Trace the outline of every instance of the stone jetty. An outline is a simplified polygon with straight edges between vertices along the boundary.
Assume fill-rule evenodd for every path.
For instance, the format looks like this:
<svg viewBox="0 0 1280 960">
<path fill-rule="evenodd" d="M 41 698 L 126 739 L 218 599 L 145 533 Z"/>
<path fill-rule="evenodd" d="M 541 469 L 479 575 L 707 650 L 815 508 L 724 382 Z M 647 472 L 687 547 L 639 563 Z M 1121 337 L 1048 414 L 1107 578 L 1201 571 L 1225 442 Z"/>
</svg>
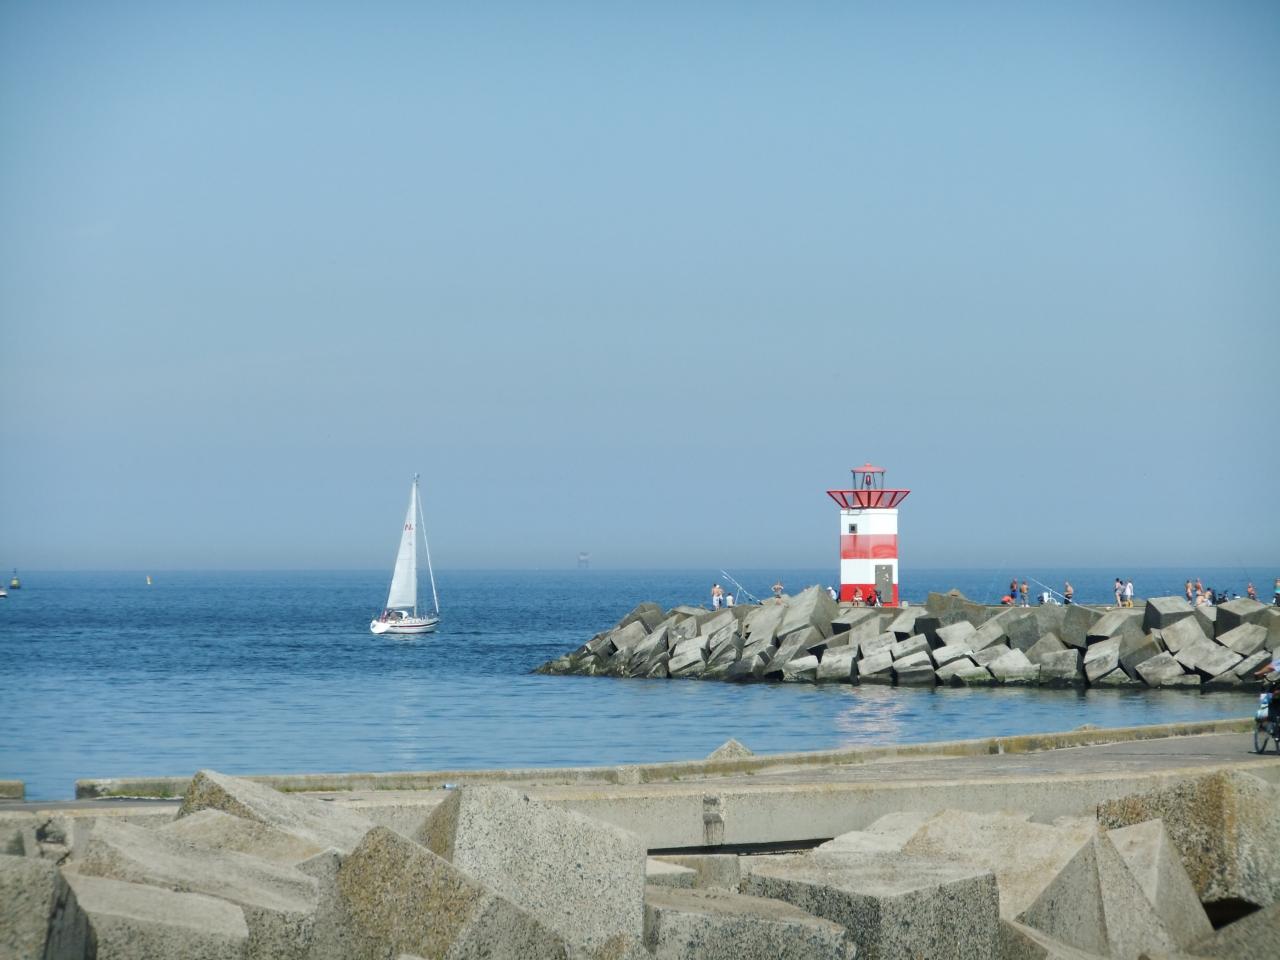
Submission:
<svg viewBox="0 0 1280 960">
<path fill-rule="evenodd" d="M 1280 926 L 1280 757 L 1250 755 L 1244 723 L 1222 723 L 1005 738 L 984 753 L 969 743 L 913 745 L 908 754 L 861 750 L 761 757 L 735 741 L 655 783 L 656 768 L 637 768 L 611 784 L 579 782 L 568 771 L 525 772 L 541 781 L 472 782 L 447 789 L 377 791 L 350 787 L 320 795 L 282 793 L 259 781 L 203 770 L 188 779 L 181 802 L 88 801 L 73 806 L 0 808 L 0 957 L 48 960 L 467 958 L 610 960 L 915 960 L 1041 960 L 1272 957 Z"/>
<path fill-rule="evenodd" d="M 681 605 L 665 612 L 659 605 L 645 602 L 577 649 L 536 668 L 538 673 L 755 682 L 870 683 L 922 686 L 1026 685 L 1092 687 L 1171 687 L 1195 689 L 1243 689 L 1261 684 L 1258 674 L 1280 650 L 1280 608 L 1241 598 L 1218 606 L 1193 607 L 1180 597 L 1158 597 L 1127 608 L 1102 609 L 1083 605 L 1016 607 L 994 607 L 973 603 L 957 591 L 930 594 L 923 607 L 867 608 L 838 604 L 816 585 L 791 598 L 715 610 Z"/>
</svg>

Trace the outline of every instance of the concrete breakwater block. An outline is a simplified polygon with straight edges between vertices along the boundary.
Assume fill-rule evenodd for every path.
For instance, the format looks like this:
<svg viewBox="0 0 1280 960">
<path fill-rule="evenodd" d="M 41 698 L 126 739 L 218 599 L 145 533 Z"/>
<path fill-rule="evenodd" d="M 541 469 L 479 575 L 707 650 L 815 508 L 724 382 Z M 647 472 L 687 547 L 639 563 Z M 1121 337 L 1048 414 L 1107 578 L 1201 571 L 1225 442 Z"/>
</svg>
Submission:
<svg viewBox="0 0 1280 960">
<path fill-rule="evenodd" d="M 88 940 L 87 921 L 75 894 L 52 861 L 35 858 L 0 854 L 0 957 L 39 960 L 78 960 L 86 955 Z"/>
<path fill-rule="evenodd" d="M 1017 917 L 1017 921 L 1067 945 L 1100 957 L 1132 958 L 1155 952 L 1171 952 L 1176 946 L 1140 886 L 1107 836 L 1102 833 L 1087 840 L 1049 883 L 1032 904 Z"/>
<path fill-rule="evenodd" d="M 210 770 L 200 770 L 193 778 L 176 816 L 180 819 L 205 809 L 215 809 L 234 816 L 262 823 L 311 842 L 321 849 L 331 846 L 343 852 L 353 850 L 374 823 L 353 810 L 309 798 L 288 796 L 254 781 L 229 776 Z"/>
<path fill-rule="evenodd" d="M 1164 629 L 1183 619 L 1194 617 L 1194 608 L 1184 597 L 1166 596 L 1148 599 L 1145 606 L 1142 624 L 1144 630 Z"/>
<path fill-rule="evenodd" d="M 196 893 L 228 901 L 241 907 L 248 925 L 253 956 L 302 957 L 306 953 L 319 895 L 318 882 L 296 869 L 237 852 L 204 848 L 154 830 L 104 820 L 95 827 L 82 856 L 73 866 L 81 874 L 159 887 L 183 893 Z"/>
<path fill-rule="evenodd" d="M 1255 776 L 1237 771 L 1225 771 L 1187 780 L 1155 790 L 1103 802 L 1098 807 L 1098 822 L 1112 829 L 1160 819 L 1187 870 L 1198 899 L 1212 912 L 1214 902 L 1242 901 L 1260 907 L 1280 900 L 1280 789 Z"/>
<path fill-rule="evenodd" d="M 685 889 L 692 889 L 696 885 L 697 871 L 691 868 L 666 861 L 649 857 L 646 863 L 645 872 L 645 883 L 649 886 L 661 886 Z"/>
<path fill-rule="evenodd" d="M 1246 598 L 1239 598 L 1217 606 L 1215 635 L 1220 636 L 1245 624 L 1265 624 L 1270 607 L 1260 602 Z"/>
<path fill-rule="evenodd" d="M 528 798 L 517 791 L 495 785 L 457 788 L 427 819 L 415 840 L 528 912 L 569 941 L 596 948 L 615 938 L 640 940 L 643 935 L 643 893 L 645 882 L 646 848 L 637 836 L 620 828 Z"/>
<path fill-rule="evenodd" d="M 741 877 L 740 858 L 735 854 L 690 854 L 688 855 L 667 855 L 652 859 L 656 859 L 693 870 L 695 874 L 694 888 L 724 890 L 736 893 L 740 889 Z"/>
<path fill-rule="evenodd" d="M 241 960 L 249 955 L 249 931 L 242 908 L 226 901 L 195 893 L 180 893 L 158 887 L 90 876 L 68 870 L 67 878 L 88 921 L 90 953 L 97 960 L 169 960 L 173 958 L 198 958 L 202 960 Z"/>
<path fill-rule="evenodd" d="M 902 853 L 918 857 L 959 863 L 994 873 L 999 891 L 1001 915 L 1013 920 L 1034 903 L 1052 879 L 1099 830 L 1093 818 L 1074 818 L 1055 824 L 1032 823 L 1023 815 L 1008 813 L 980 813 L 948 810 L 926 819 L 902 845 Z"/>
<path fill-rule="evenodd" d="M 1180 858 L 1160 820 L 1154 820 L 1109 831 L 1108 837 L 1136 880 L 1175 946 L 1187 948 L 1212 934 L 1213 929 Z"/>
<path fill-rule="evenodd" d="M 774 857 L 772 862 L 757 863 L 743 884 L 745 893 L 784 901 L 814 915 L 846 927 L 857 945 L 858 957 L 873 960 L 907 960 L 924 956 L 937 960 L 993 960 L 997 955 L 999 900 L 995 877 L 988 871 L 894 854 L 822 854 L 794 857 Z"/>
<path fill-rule="evenodd" d="M 405 953 L 422 957 L 485 957 L 501 960 L 571 957 L 571 948 L 563 938 L 509 900 L 497 894 L 443 858 L 388 829 L 379 826 L 370 832 L 338 868 L 332 901 L 317 927 L 314 950 L 310 955 L 314 960 L 381 959 Z"/>
<path fill-rule="evenodd" d="M 158 827 L 158 831 L 188 843 L 216 850 L 233 851 L 280 863 L 292 865 L 308 859 L 326 848 L 311 840 L 273 827 L 258 821 L 249 820 L 212 809 L 205 809 Z"/>
<path fill-rule="evenodd" d="M 857 952 L 854 941 L 843 925 L 818 918 L 785 902 L 718 890 L 683 890 L 651 886 L 645 890 L 646 945 L 657 960 L 829 960 L 852 960 Z"/>
</svg>

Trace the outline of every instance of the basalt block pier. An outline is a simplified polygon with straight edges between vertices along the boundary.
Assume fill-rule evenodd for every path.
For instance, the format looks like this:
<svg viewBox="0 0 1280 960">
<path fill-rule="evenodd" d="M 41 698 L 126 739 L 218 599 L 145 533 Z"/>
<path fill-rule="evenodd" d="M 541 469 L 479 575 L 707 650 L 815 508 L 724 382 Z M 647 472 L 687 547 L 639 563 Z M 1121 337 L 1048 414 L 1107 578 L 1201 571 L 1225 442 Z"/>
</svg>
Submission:
<svg viewBox="0 0 1280 960">
<path fill-rule="evenodd" d="M 791 598 L 715 610 L 680 605 L 668 611 L 653 603 L 642 604 L 577 649 L 536 668 L 539 673 L 645 678 L 699 679 L 738 682 L 876 683 L 918 686 L 1024 684 L 1049 686 L 1132 687 L 1175 687 L 1191 689 L 1246 689 L 1258 685 L 1280 647 L 1280 608 L 1242 598 L 1217 606 L 1193 607 L 1180 597 L 1154 598 L 1127 608 L 1106 609 L 1081 605 L 1017 607 L 994 607 L 973 603 L 956 591 L 930 594 L 924 607 L 861 607 L 839 603 L 816 585 Z"/>
<path fill-rule="evenodd" d="M 813 753 L 759 756 L 732 740 L 706 760 L 602 769 L 591 779 L 582 769 L 473 772 L 472 776 L 418 774 L 420 789 L 402 787 L 411 774 L 329 774 L 325 793 L 276 790 L 284 779 L 232 777 L 206 769 L 182 780 L 179 800 L 0 805 L 0 957 L 81 960 L 172 958 L 545 958 L 731 960 L 1122 958 L 1271 956 L 1280 915 L 1280 757 L 1250 754 L 1246 722 L 1219 722 Z"/>
</svg>

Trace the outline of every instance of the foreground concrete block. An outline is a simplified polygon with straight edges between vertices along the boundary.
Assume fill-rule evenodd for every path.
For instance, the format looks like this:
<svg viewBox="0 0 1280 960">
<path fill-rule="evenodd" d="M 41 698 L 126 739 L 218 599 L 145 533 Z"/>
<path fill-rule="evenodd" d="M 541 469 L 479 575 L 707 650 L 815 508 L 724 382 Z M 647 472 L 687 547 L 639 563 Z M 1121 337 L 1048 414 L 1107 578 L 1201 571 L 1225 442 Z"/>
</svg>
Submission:
<svg viewBox="0 0 1280 960">
<path fill-rule="evenodd" d="M 204 809 L 161 826 L 158 831 L 186 842 L 211 849 L 234 851 L 286 864 L 295 864 L 316 855 L 326 848 L 299 835 L 280 830 L 263 823 L 234 816 L 215 809 Z"/>
<path fill-rule="evenodd" d="M 687 889 L 691 889 L 695 886 L 697 874 L 694 869 L 663 860 L 650 857 L 646 862 L 645 877 L 646 885 L 664 886 Z"/>
<path fill-rule="evenodd" d="M 1227 770 L 1146 792 L 1104 802 L 1098 808 L 1099 823 L 1113 829 L 1160 818 L 1178 851 L 1200 901 L 1210 908 L 1215 902 L 1238 900 L 1260 906 L 1280 901 L 1280 789 L 1250 774 Z"/>
<path fill-rule="evenodd" d="M 651 886 L 645 892 L 646 944 L 657 960 L 817 960 L 851 960 L 855 955 L 855 943 L 843 926 L 814 916 L 780 901 L 722 891 L 704 890 L 676 890 Z"/>
<path fill-rule="evenodd" d="M 1223 927 L 1194 946 L 1194 956 L 1216 960 L 1274 960 L 1276 953 L 1276 945 L 1280 940 L 1280 902 L 1250 914 Z"/>
<path fill-rule="evenodd" d="M 744 883 L 744 893 L 783 900 L 809 913 L 846 927 L 857 944 L 859 959 L 892 960 L 926 957 L 936 960 L 951 958 L 995 958 L 998 938 L 999 896 L 993 874 L 961 865 L 897 855 L 812 854 L 807 856 L 771 858 L 777 862 L 756 864 Z"/>
<path fill-rule="evenodd" d="M 1142 623 L 1143 611 L 1139 609 L 1120 608 L 1108 611 L 1094 623 L 1087 633 L 1087 640 L 1090 645 L 1108 639 L 1121 639 L 1127 637 L 1136 637 L 1142 634 Z"/>
<path fill-rule="evenodd" d="M 1029 822 L 1023 815 L 1004 813 L 985 814 L 949 810 L 928 818 L 902 846 L 902 853 L 927 859 L 949 861 L 992 872 L 998 884 L 1001 916 L 1013 920 L 1034 903 L 1054 876 L 1077 854 L 1081 846 L 1099 832 L 1097 825 L 1091 818 L 1075 818 L 1053 825 Z"/>
<path fill-rule="evenodd" d="M 338 869 L 335 900 L 317 930 L 315 960 L 376 960 L 407 953 L 426 958 L 493 958 L 497 960 L 524 960 L 528 958 L 569 958 L 571 949 L 562 937 L 446 860 L 384 827 L 371 830 Z"/>
<path fill-rule="evenodd" d="M 864 830 L 848 832 L 819 845 L 815 850 L 827 853 L 900 853 L 908 842 L 931 817 L 927 814 L 915 811 L 899 811 L 879 818 Z"/>
<path fill-rule="evenodd" d="M 84 875 L 69 869 L 66 877 L 88 918 L 92 956 L 99 960 L 169 960 L 176 957 L 191 960 L 243 960 L 249 953 L 249 930 L 241 908 L 224 900 L 193 893 L 179 893 L 158 887 Z"/>
<path fill-rule="evenodd" d="M 915 669 L 932 668 L 933 663 L 929 651 L 925 648 L 907 654 L 894 660 L 894 670 L 897 672 Z"/>
<path fill-rule="evenodd" d="M 896 635 L 896 639 L 904 639 L 918 632 L 916 628 L 916 620 L 928 614 L 924 608 L 917 607 L 903 608 L 888 624 L 887 630 Z"/>
<path fill-rule="evenodd" d="M 1175 946 L 1187 948 L 1212 934 L 1213 929 L 1177 852 L 1161 821 L 1153 820 L 1110 831 L 1108 837 L 1140 886 Z"/>
<path fill-rule="evenodd" d="M 937 682 L 948 684 L 956 674 L 962 671 L 975 669 L 976 665 L 970 657 L 964 656 L 949 661 L 936 670 Z"/>
<path fill-rule="evenodd" d="M 643 901 L 646 849 L 638 837 L 617 827 L 531 799 L 511 789 L 497 786 L 460 787 L 428 817 L 417 840 L 463 871 L 527 911 L 568 940 L 597 949 L 612 938 L 643 938 Z"/>
<path fill-rule="evenodd" d="M 1144 953 L 1172 950 L 1175 945 L 1136 880 L 1107 836 L 1103 834 L 1090 838 L 1055 876 L 1032 904 L 1016 920 L 1070 946 L 1103 957 L 1130 958 L 1134 960 Z"/>
<path fill-rule="evenodd" d="M 694 887 L 701 889 L 717 889 L 738 892 L 741 880 L 740 859 L 736 854 L 691 854 L 689 855 L 666 855 L 652 859 L 656 859 L 694 870 L 696 876 Z"/>
<path fill-rule="evenodd" d="M 308 947 L 318 899 L 318 882 L 296 869 L 237 852 L 206 849 L 168 835 L 128 824 L 102 821 L 96 827 L 75 867 L 80 874 L 160 887 L 182 893 L 198 893 L 240 905 L 250 932 L 250 955 L 256 957 L 303 957 Z"/>
<path fill-rule="evenodd" d="M 11 960 L 78 960 L 86 955 L 88 940 L 87 922 L 75 895 L 53 863 L 47 860 L 0 854 L 0 957 Z"/>
<path fill-rule="evenodd" d="M 288 796 L 254 781 L 229 776 L 210 770 L 200 770 L 193 778 L 176 817 L 181 818 L 206 809 L 213 809 L 248 820 L 256 821 L 303 838 L 321 848 L 333 847 L 345 853 L 353 849 L 374 825 L 372 821 L 351 809 L 308 798 Z"/>
<path fill-rule="evenodd" d="M 1101 960 L 1098 956 L 1063 943 L 1048 936 L 1032 927 L 1002 918 L 1001 922 L 999 952 L 1000 960 Z"/>
</svg>

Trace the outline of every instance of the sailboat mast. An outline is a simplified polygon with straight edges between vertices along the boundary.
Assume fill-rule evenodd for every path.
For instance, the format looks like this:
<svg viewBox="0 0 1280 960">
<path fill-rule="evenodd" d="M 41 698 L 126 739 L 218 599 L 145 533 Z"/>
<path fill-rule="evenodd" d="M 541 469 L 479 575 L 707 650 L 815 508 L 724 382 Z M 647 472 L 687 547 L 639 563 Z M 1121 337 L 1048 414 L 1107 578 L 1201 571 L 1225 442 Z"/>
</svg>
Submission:
<svg viewBox="0 0 1280 960">
<path fill-rule="evenodd" d="M 417 477 L 415 474 L 415 497 L 417 497 L 419 525 L 422 532 L 433 598 L 434 613 L 439 616 L 439 605 L 430 552 L 429 543 L 426 532 L 426 527 L 421 505 L 421 499 L 417 495 Z"/>
</svg>

